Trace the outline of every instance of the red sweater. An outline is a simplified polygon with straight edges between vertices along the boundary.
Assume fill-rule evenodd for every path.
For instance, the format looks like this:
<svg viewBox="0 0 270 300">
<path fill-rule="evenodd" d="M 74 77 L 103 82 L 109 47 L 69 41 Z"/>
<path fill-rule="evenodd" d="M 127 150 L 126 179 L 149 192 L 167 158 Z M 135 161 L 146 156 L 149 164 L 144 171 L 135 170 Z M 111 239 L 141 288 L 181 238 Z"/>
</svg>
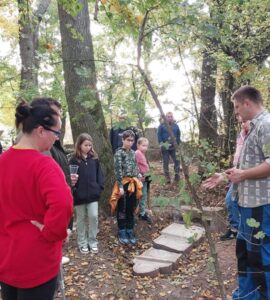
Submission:
<svg viewBox="0 0 270 300">
<path fill-rule="evenodd" d="M 0 281 L 18 288 L 31 288 L 47 282 L 58 274 L 62 255 L 62 242 L 65 238 L 69 220 L 72 214 L 72 197 L 70 189 L 66 183 L 64 175 L 61 169 L 51 157 L 47 157 L 37 151 L 28 149 L 24 150 L 11 148 L 0 156 Z M 42 231 L 41 231 L 29 221 L 36 220 L 45 225 Z"/>
</svg>

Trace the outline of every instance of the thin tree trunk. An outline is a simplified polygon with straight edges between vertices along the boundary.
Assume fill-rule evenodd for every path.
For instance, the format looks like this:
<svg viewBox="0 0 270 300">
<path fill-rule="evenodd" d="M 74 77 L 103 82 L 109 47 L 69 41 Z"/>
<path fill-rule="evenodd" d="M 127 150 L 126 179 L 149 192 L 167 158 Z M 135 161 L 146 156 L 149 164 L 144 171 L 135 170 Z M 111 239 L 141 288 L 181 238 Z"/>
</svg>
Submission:
<svg viewBox="0 0 270 300">
<path fill-rule="evenodd" d="M 231 101 L 231 96 L 235 87 L 234 85 L 235 83 L 234 79 L 231 73 L 227 72 L 224 76 L 224 83 L 222 89 L 220 93 L 220 98 L 221 98 L 224 116 L 225 138 L 224 136 L 223 148 L 225 152 L 225 156 L 227 157 L 233 154 L 234 150 L 236 138 L 236 125 L 235 127 L 236 122 L 234 113 L 234 109 L 233 104 Z"/>
<path fill-rule="evenodd" d="M 215 269 L 215 273 L 218 281 L 222 300 L 227 300 L 227 298 L 223 281 L 223 277 L 220 268 L 217 254 L 214 242 L 211 235 L 209 225 L 204 217 L 200 199 L 199 198 L 194 187 L 192 185 L 190 181 L 188 172 L 188 168 L 181 152 L 181 148 L 177 144 L 173 133 L 170 127 L 167 122 L 161 105 L 157 95 L 147 75 L 141 66 L 140 62 L 141 60 L 142 41 L 143 39 L 145 26 L 147 21 L 148 17 L 150 11 L 147 11 L 141 26 L 140 31 L 138 42 L 137 51 L 137 66 L 140 73 L 144 80 L 145 84 L 151 95 L 155 103 L 158 108 L 163 119 L 169 134 L 176 149 L 176 153 L 180 153 L 180 158 L 186 182 L 190 193 L 195 204 L 199 211 L 202 216 L 202 224 L 205 229 L 206 235 L 209 245 L 211 255 L 213 259 Z"/>
<path fill-rule="evenodd" d="M 112 152 L 108 137 L 108 133 L 99 97 L 96 86 L 96 74 L 94 60 L 94 54 L 90 29 L 90 21 L 87 0 L 79 0 L 78 2 L 82 5 L 82 9 L 75 16 L 68 13 L 59 2 L 58 7 L 62 47 L 62 53 L 65 83 L 65 91 L 71 123 L 73 139 L 75 141 L 79 134 L 85 132 L 89 133 L 92 137 L 94 142 L 94 147 L 99 155 L 99 158 L 106 174 L 105 192 L 103 193 L 102 202 L 104 207 L 107 203 L 105 200 L 109 197 L 114 180 L 113 165 L 113 159 Z"/>
<path fill-rule="evenodd" d="M 19 22 L 19 42 L 21 62 L 21 78 L 20 87 L 21 95 L 26 98 L 30 98 L 34 94 L 36 95 L 38 91 L 38 78 L 39 60 L 37 54 L 38 47 L 39 27 L 41 21 L 43 16 L 47 10 L 51 0 L 41 0 L 38 5 L 36 11 L 32 12 L 29 0 L 17 0 L 18 4 L 19 16 L 18 24 Z"/>
<path fill-rule="evenodd" d="M 216 78 L 215 78 L 217 70 L 217 65 L 215 59 L 211 56 L 209 52 L 205 51 L 203 54 L 202 70 L 201 79 L 201 105 L 199 123 L 199 139 L 206 139 L 213 144 L 216 145 L 217 141 L 217 116 L 215 103 L 216 83 Z"/>
</svg>

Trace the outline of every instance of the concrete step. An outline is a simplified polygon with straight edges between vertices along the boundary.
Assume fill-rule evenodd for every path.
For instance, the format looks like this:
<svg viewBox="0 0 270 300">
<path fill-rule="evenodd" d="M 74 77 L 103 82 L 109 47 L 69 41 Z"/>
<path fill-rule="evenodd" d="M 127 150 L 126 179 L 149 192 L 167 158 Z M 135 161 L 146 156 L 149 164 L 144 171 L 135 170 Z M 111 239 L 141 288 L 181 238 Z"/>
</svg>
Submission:
<svg viewBox="0 0 270 300">
<path fill-rule="evenodd" d="M 184 252 L 185 253 L 189 251 L 189 250 L 193 248 L 195 243 L 200 241 L 204 234 L 204 229 L 198 226 L 192 226 L 188 228 L 183 224 L 174 223 L 162 230 L 161 234 L 158 238 L 153 241 L 154 248 L 161 249 L 173 252 L 180 253 Z"/>
<path fill-rule="evenodd" d="M 208 207 L 206 206 L 202 208 L 203 210 L 203 215 L 209 223 L 211 232 L 224 232 L 224 231 L 226 227 L 226 222 L 225 217 L 224 219 L 225 213 L 224 208 L 220 207 Z M 192 220 L 197 219 L 201 220 L 202 217 L 197 208 L 187 205 L 181 205 L 180 210 L 181 215 L 183 213 L 192 212 Z"/>
<path fill-rule="evenodd" d="M 172 272 L 171 271 L 176 268 L 178 261 L 182 254 L 178 254 L 158 249 L 152 247 L 145 251 L 142 255 L 135 257 L 133 261 L 134 265 L 133 270 L 135 275 L 146 276 L 155 276 L 159 273 L 167 274 Z"/>
<path fill-rule="evenodd" d="M 161 234 L 158 238 L 153 241 L 153 247 L 147 250 L 139 256 L 135 257 L 133 261 L 134 263 L 133 270 L 135 275 L 145 276 L 149 276 L 153 277 L 160 273 L 164 273 L 167 274 L 173 271 L 174 267 L 175 269 L 182 254 L 187 252 L 199 242 L 203 238 L 204 234 L 204 229 L 198 226 L 193 226 L 186 228 L 184 224 L 178 224 L 174 223 L 162 230 Z"/>
</svg>

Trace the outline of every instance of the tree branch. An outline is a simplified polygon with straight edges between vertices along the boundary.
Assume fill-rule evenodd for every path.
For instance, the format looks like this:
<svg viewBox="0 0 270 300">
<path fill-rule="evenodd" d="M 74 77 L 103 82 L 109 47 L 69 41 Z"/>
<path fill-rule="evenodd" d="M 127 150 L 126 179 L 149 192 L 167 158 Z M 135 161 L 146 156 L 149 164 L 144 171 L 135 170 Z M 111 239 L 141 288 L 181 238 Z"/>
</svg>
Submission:
<svg viewBox="0 0 270 300">
<path fill-rule="evenodd" d="M 168 124 L 166 118 L 159 100 L 157 94 L 156 94 L 152 85 L 147 75 L 143 69 L 140 64 L 142 51 L 142 45 L 144 34 L 145 29 L 149 14 L 150 11 L 147 11 L 144 17 L 142 24 L 140 28 L 137 50 L 137 65 L 138 69 L 141 74 L 148 89 L 156 105 L 157 106 L 164 121 L 170 137 L 172 140 L 172 142 L 176 149 L 176 152 L 180 153 L 180 158 L 186 183 L 189 191 L 199 211 L 202 216 L 203 212 L 201 202 L 194 187 L 192 185 L 189 178 L 189 174 L 188 167 L 181 152 L 181 148 L 177 144 L 173 133 L 171 128 Z M 208 241 L 211 255 L 214 260 L 215 271 L 217 279 L 219 284 L 221 296 L 223 300 L 227 300 L 226 293 L 224 286 L 222 275 L 219 264 L 216 249 L 210 232 L 209 225 L 204 217 L 202 217 L 202 223 L 205 229 L 205 233 Z"/>
</svg>

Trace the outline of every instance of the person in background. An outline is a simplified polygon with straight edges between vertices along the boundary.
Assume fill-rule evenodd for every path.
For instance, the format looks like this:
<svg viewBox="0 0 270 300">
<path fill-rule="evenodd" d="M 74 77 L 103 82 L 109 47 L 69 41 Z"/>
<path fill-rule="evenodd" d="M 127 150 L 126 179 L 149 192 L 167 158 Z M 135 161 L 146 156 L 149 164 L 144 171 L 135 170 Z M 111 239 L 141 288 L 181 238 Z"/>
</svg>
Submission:
<svg viewBox="0 0 270 300">
<path fill-rule="evenodd" d="M 80 252 L 86 255 L 90 251 L 93 253 L 98 253 L 98 243 L 97 239 L 98 225 L 98 202 L 100 195 L 104 188 L 104 177 L 98 158 L 98 156 L 94 149 L 92 137 L 86 133 L 82 133 L 77 138 L 75 146 L 75 151 L 68 164 L 78 166 L 78 181 L 73 189 L 74 203 L 76 212 L 77 230 L 77 241 Z M 86 222 L 86 214 L 88 219 Z"/>
<path fill-rule="evenodd" d="M 232 239 L 236 237 L 239 224 L 239 209 L 237 199 L 235 199 L 233 195 L 234 185 L 230 182 L 228 191 L 225 198 L 225 201 L 228 213 L 228 220 L 229 224 L 227 232 L 219 238 L 223 241 Z M 248 134 L 250 127 L 250 121 L 242 122 L 241 116 L 237 115 L 236 118 L 241 124 L 241 130 L 237 138 L 236 145 L 236 150 L 234 155 L 233 166 L 237 167 L 239 164 L 241 152 L 245 139 Z M 222 182 L 227 181 L 226 173 L 215 173 L 215 174 L 203 182 L 202 187 L 212 189 Z"/>
<path fill-rule="evenodd" d="M 147 221 L 147 223 L 151 224 L 152 222 L 150 216 L 146 213 L 145 208 L 145 204 L 147 197 L 147 184 L 145 174 L 149 171 L 149 167 L 145 154 L 146 153 L 148 149 L 149 143 L 148 139 L 144 137 L 140 137 L 137 142 L 137 150 L 135 151 L 135 155 L 138 169 L 140 174 L 141 174 L 141 180 L 143 184 L 142 192 L 143 194 L 141 199 L 139 203 L 139 218 L 142 220 Z"/>
<path fill-rule="evenodd" d="M 62 255 L 62 242 L 67 236 L 67 228 L 72 212 L 72 197 L 70 189 L 65 180 L 63 172 L 52 158 L 41 153 L 49 150 L 60 135 L 61 120 L 57 113 L 43 100 L 39 105 L 32 107 L 24 101 L 20 102 L 16 109 L 16 127 L 22 129 L 22 134 L 18 143 L 3 153 L 0 157 L 0 255 L 0 274 L 1 294 L 3 300 L 17 299 L 24 300 L 52 300 L 55 292 Z"/>
<path fill-rule="evenodd" d="M 160 144 L 163 163 L 163 170 L 167 185 L 168 184 L 172 183 L 171 182 L 169 171 L 169 166 L 170 156 L 172 159 L 174 164 L 175 180 L 177 183 L 180 179 L 180 161 L 177 159 L 176 155 L 176 151 L 169 134 L 165 123 L 161 123 L 158 128 L 157 137 L 158 135 L 158 143 Z M 179 127 L 176 123 L 174 119 L 173 114 L 172 112 L 168 112 L 167 114 L 166 112 L 166 120 L 167 124 L 171 127 L 172 133 L 173 133 L 177 144 L 179 145 L 180 143 L 180 135 L 181 135 Z M 168 143 L 168 145 L 164 145 L 164 143 Z"/>
<path fill-rule="evenodd" d="M 134 142 L 135 137 L 133 131 L 128 130 L 123 132 L 123 146 L 117 150 L 114 156 L 114 169 L 116 178 L 116 182 L 114 185 L 111 197 L 109 201 L 112 209 L 112 214 L 117 209 L 118 236 L 119 242 L 124 245 L 130 244 L 135 245 L 136 243 L 136 239 L 134 233 L 134 213 L 136 209 L 138 201 L 142 198 L 142 183 L 139 179 L 139 174 L 135 157 L 135 153 L 131 148 Z"/>
<path fill-rule="evenodd" d="M 133 126 L 127 126 L 127 115 L 123 114 L 119 116 L 119 121 L 117 126 L 113 126 L 111 127 L 109 135 L 112 148 L 113 154 L 115 154 L 116 150 L 122 147 L 123 143 L 122 140 L 123 132 L 127 130 L 129 130 L 133 131 L 134 135 L 134 139 L 135 141 L 132 146 L 132 149 L 135 151 L 137 148 L 137 141 L 139 137 L 139 132 L 137 128 Z"/>
</svg>

